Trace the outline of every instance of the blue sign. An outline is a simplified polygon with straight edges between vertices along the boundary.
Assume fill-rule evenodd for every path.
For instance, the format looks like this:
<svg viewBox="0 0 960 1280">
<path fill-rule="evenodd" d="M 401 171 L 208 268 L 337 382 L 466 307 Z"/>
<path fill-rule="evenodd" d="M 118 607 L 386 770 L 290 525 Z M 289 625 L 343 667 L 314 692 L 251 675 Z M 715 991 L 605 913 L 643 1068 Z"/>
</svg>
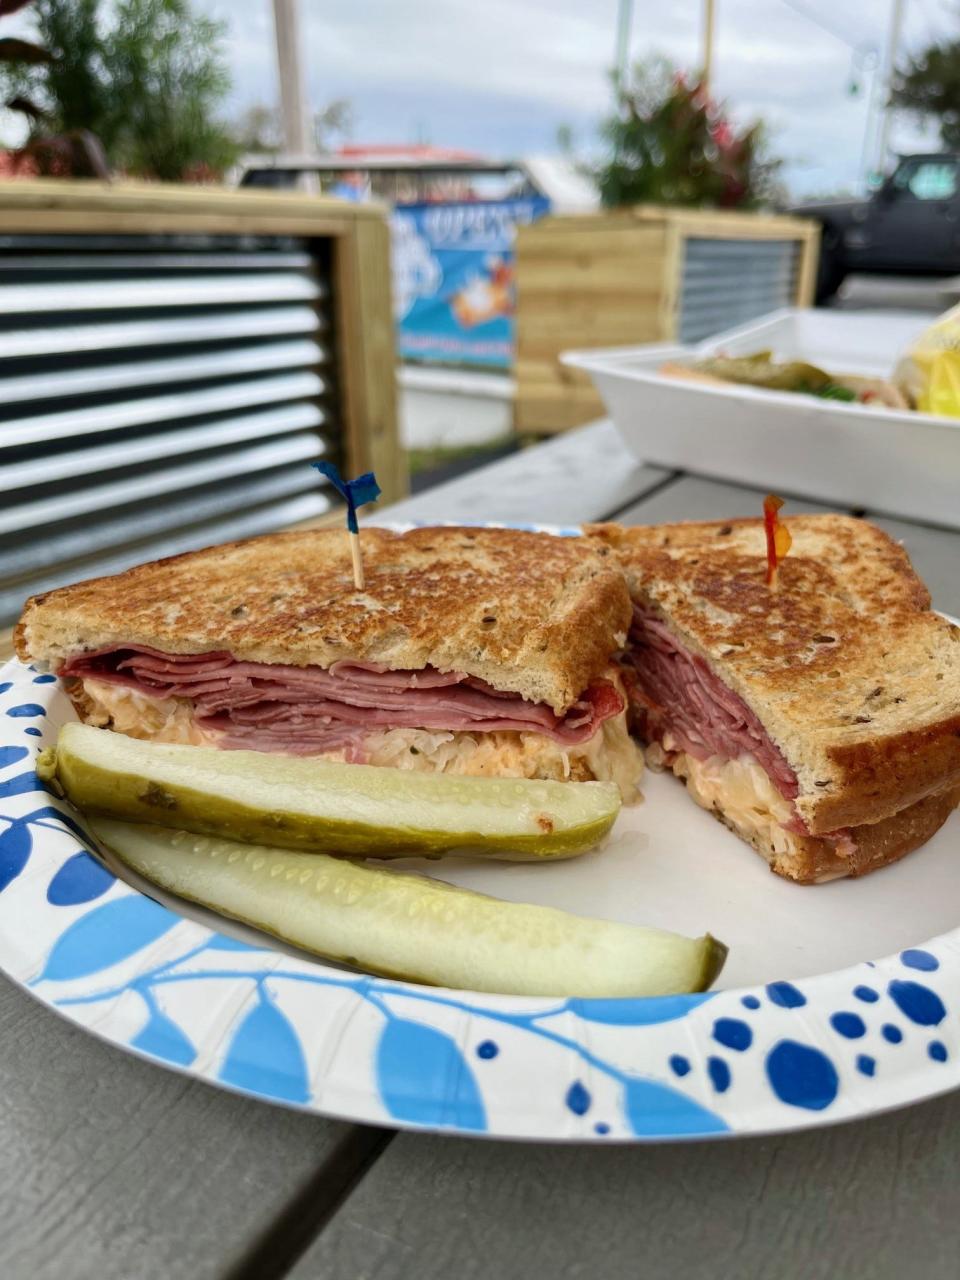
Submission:
<svg viewBox="0 0 960 1280">
<path fill-rule="evenodd" d="M 513 245 L 516 227 L 535 221 L 549 212 L 549 202 L 544 196 L 487 202 L 408 205 L 396 208 L 392 218 L 394 312 L 398 329 L 398 344 L 401 357 L 429 361 L 505 367 L 513 363 L 515 291 Z"/>
</svg>

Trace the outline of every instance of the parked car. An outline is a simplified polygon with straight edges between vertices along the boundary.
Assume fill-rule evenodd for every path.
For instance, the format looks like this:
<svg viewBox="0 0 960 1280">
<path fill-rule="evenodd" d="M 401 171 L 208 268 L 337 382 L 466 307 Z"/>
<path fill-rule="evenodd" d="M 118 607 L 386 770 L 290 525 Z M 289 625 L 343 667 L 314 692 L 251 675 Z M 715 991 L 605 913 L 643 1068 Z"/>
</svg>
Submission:
<svg viewBox="0 0 960 1280">
<path fill-rule="evenodd" d="M 905 156 L 870 198 L 863 200 L 842 200 L 803 204 L 790 211 L 819 220 L 823 229 L 817 288 L 817 302 L 829 300 L 850 272 L 915 275 L 960 275 L 960 153 L 946 152 Z"/>
</svg>

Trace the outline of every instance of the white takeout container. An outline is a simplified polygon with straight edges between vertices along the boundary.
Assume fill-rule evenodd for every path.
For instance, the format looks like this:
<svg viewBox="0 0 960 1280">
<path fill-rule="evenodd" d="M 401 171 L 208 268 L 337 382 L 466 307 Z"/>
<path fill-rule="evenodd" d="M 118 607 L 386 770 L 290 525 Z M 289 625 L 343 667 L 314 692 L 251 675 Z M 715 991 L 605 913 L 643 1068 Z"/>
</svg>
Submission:
<svg viewBox="0 0 960 1280">
<path fill-rule="evenodd" d="M 810 309 L 785 309 L 692 346 L 665 343 L 562 354 L 562 362 L 591 376 L 629 450 L 643 462 L 711 475 L 738 482 L 960 528 L 960 419 L 823 400 L 800 394 L 762 390 L 733 384 L 717 387 L 672 379 L 657 372 L 665 361 L 689 362 L 711 354 L 741 355 L 769 348 L 777 359 L 803 359 L 836 373 L 889 376 L 899 355 L 932 320 L 930 315 L 913 313 L 875 315 Z"/>
</svg>

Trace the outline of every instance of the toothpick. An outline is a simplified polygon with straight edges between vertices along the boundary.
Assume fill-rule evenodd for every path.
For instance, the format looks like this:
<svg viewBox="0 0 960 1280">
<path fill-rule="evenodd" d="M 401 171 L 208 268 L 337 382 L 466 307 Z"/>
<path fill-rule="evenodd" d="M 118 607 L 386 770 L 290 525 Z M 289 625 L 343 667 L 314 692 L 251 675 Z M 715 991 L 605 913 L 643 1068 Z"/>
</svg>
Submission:
<svg viewBox="0 0 960 1280">
<path fill-rule="evenodd" d="M 350 549 L 355 590 L 365 590 L 365 579 L 357 518 L 357 508 L 378 499 L 381 491 L 372 472 L 363 474 L 351 481 L 344 481 L 336 465 L 329 462 L 313 462 L 312 465 L 330 480 L 346 501 L 346 517 L 348 540 Z"/>
<path fill-rule="evenodd" d="M 773 593 L 777 590 L 779 579 L 779 565 L 788 552 L 793 542 L 786 525 L 779 520 L 778 513 L 784 504 L 782 499 L 775 495 L 766 495 L 763 505 L 767 558 L 766 585 Z"/>
<path fill-rule="evenodd" d="M 361 551 L 359 533 L 348 531 L 348 537 L 351 551 L 354 585 L 357 591 L 365 590 L 365 579 Z"/>
</svg>

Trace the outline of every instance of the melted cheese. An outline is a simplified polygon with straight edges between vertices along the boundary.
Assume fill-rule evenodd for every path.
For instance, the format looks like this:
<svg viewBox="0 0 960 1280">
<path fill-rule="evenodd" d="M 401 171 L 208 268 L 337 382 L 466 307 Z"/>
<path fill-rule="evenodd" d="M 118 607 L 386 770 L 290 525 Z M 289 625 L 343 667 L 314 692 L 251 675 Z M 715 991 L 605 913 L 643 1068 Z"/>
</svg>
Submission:
<svg viewBox="0 0 960 1280">
<path fill-rule="evenodd" d="M 598 732 L 585 743 L 566 746 L 534 732 L 500 731 L 487 733 L 449 732 L 401 728 L 368 733 L 361 744 L 365 763 L 425 772 L 437 772 L 476 776 L 499 776 L 561 780 L 595 780 L 616 782 L 626 803 L 638 797 L 637 787 L 643 768 L 643 754 L 628 734 L 625 711 L 605 721 Z M 128 736 L 162 742 L 216 746 L 221 734 L 196 727 L 191 702 L 176 698 L 155 699 L 121 685 L 85 677 L 81 692 L 72 694 L 82 720 L 99 727 L 109 727 Z M 343 761 L 349 758 L 344 750 L 322 753 L 322 758 Z"/>
<path fill-rule="evenodd" d="M 728 761 L 714 755 L 702 762 L 681 751 L 672 760 L 670 766 L 677 775 L 685 779 L 689 792 L 703 808 L 720 812 L 749 840 L 756 839 L 768 855 L 795 854 L 798 850 L 798 837 L 783 827 L 795 817 L 791 803 L 778 792 L 766 772 L 753 757 L 745 754 Z M 666 761 L 661 747 L 648 748 L 647 758 L 652 767 L 659 767 Z"/>
</svg>

